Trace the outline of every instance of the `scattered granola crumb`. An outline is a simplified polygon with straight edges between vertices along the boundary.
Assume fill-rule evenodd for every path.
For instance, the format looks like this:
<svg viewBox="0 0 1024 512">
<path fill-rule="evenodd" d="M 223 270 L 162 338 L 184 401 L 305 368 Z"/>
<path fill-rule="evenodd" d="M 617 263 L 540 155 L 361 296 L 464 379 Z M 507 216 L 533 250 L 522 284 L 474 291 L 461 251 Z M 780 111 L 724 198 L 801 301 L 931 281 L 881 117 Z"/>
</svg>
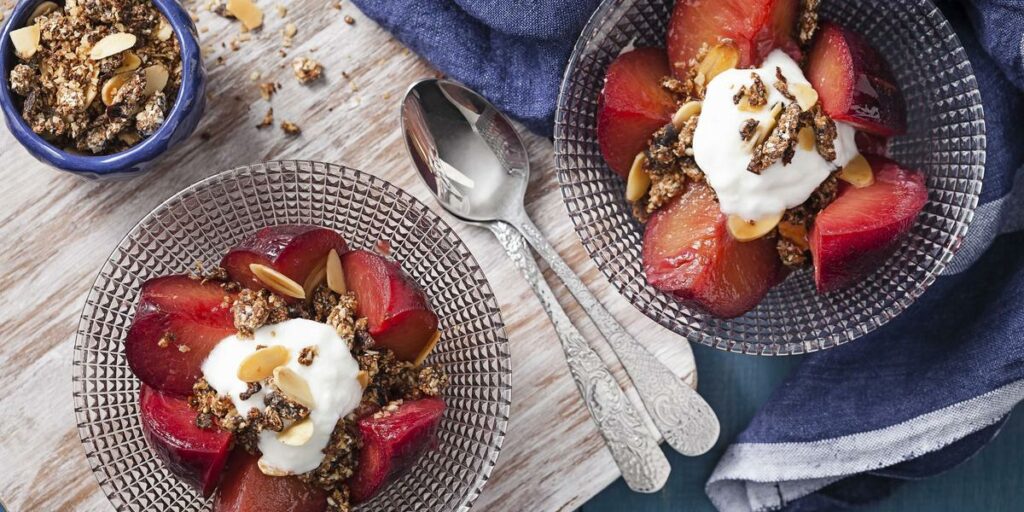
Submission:
<svg viewBox="0 0 1024 512">
<path fill-rule="evenodd" d="M 278 91 L 279 87 L 275 82 L 264 82 L 259 84 L 259 88 L 262 99 L 269 102 L 273 95 Z"/>
<path fill-rule="evenodd" d="M 753 136 L 756 132 L 756 129 L 759 124 L 758 120 L 751 118 L 744 121 L 740 129 L 740 136 L 743 141 L 749 141 Z"/>
<path fill-rule="evenodd" d="M 259 71 L 252 71 L 250 74 L 250 80 L 256 82 L 254 81 L 258 81 L 261 77 L 261 75 Z"/>
<path fill-rule="evenodd" d="M 165 332 L 158 341 L 157 345 L 161 348 L 166 348 L 175 341 L 176 337 L 173 333 L 169 332 Z"/>
<path fill-rule="evenodd" d="M 796 97 L 791 93 L 788 87 L 788 80 L 782 72 L 780 67 L 776 66 L 776 80 L 772 85 L 778 90 L 782 96 L 791 101 L 797 101 Z"/>
<path fill-rule="evenodd" d="M 775 127 L 767 138 L 759 146 L 754 148 L 754 154 L 747 168 L 748 172 L 759 174 L 770 166 L 776 161 L 782 159 L 784 165 L 791 161 L 794 149 L 798 139 L 802 110 L 797 103 L 789 103 L 782 111 Z"/>
<path fill-rule="evenodd" d="M 256 125 L 256 129 L 261 129 L 272 126 L 274 122 L 273 109 L 271 106 L 264 115 L 260 123 Z"/>
<path fill-rule="evenodd" d="M 832 162 L 837 158 L 834 142 L 837 136 L 837 131 L 835 123 L 824 111 L 819 103 L 815 105 L 811 111 L 812 121 L 815 137 L 815 144 L 820 155 L 827 161 Z"/>
<path fill-rule="evenodd" d="M 258 382 L 248 382 L 247 385 L 247 389 L 241 393 L 239 395 L 240 400 L 247 400 L 257 393 L 262 390 L 262 385 Z"/>
<path fill-rule="evenodd" d="M 320 78 L 323 71 L 322 65 L 315 61 L 306 57 L 298 57 L 292 61 L 292 68 L 296 79 L 302 84 L 307 84 Z"/>
<path fill-rule="evenodd" d="M 301 350 L 297 360 L 301 365 L 307 366 L 311 365 L 318 354 L 318 348 L 315 346 L 308 346 L 301 349 Z"/>
<path fill-rule="evenodd" d="M 183 345 L 178 345 L 178 351 L 182 353 L 186 353 L 190 351 L 191 350 L 189 346 L 187 345 L 181 344 Z"/>
<path fill-rule="evenodd" d="M 282 121 L 280 126 L 283 132 L 290 136 L 296 136 L 301 134 L 301 128 L 297 125 L 289 121 Z"/>
<path fill-rule="evenodd" d="M 798 41 L 800 45 L 804 47 L 808 46 L 812 39 L 818 28 L 818 11 L 820 0 L 801 0 L 800 11 L 798 17 Z"/>
</svg>

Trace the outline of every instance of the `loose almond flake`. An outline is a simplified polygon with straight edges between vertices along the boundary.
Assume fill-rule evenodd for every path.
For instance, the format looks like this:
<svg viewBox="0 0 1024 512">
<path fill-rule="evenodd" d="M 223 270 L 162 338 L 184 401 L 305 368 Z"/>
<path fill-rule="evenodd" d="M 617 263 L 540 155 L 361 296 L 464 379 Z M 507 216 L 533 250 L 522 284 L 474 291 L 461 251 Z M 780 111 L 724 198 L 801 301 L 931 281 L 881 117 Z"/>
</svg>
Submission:
<svg viewBox="0 0 1024 512">
<path fill-rule="evenodd" d="M 627 178 L 626 193 L 626 199 L 631 202 L 639 201 L 648 190 L 650 186 L 651 182 L 650 176 L 644 168 L 646 160 L 646 156 L 644 152 L 640 152 L 635 157 Z"/>
<path fill-rule="evenodd" d="M 40 30 L 38 25 L 33 24 L 11 32 L 10 37 L 15 50 L 16 55 L 21 59 L 26 60 L 32 58 L 39 49 L 40 35 Z"/>
<path fill-rule="evenodd" d="M 791 241 L 801 249 L 805 250 L 809 249 L 809 244 L 807 238 L 807 231 L 804 225 L 800 224 L 794 224 L 786 221 L 782 221 L 778 225 L 779 234 L 783 237 Z"/>
<path fill-rule="evenodd" d="M 275 369 L 287 363 L 290 358 L 290 353 L 286 347 L 279 345 L 269 346 L 256 351 L 245 358 L 240 365 L 237 374 L 238 378 L 244 382 L 257 382 L 268 378 L 273 375 Z"/>
<path fill-rule="evenodd" d="M 293 370 L 285 366 L 279 366 L 273 370 L 273 375 L 277 388 L 288 398 L 310 409 L 315 408 L 315 402 L 308 384 L 306 380 Z"/>
<path fill-rule="evenodd" d="M 311 298 L 317 287 L 326 279 L 327 273 L 326 267 L 327 265 L 327 259 L 325 258 L 311 271 L 303 285 L 303 289 L 306 296 Z"/>
<path fill-rule="evenodd" d="M 276 293 L 299 299 L 305 299 L 306 297 L 303 287 L 285 275 L 265 265 L 253 263 L 249 265 L 250 270 L 267 288 Z"/>
<path fill-rule="evenodd" d="M 132 48 L 136 43 L 137 39 L 135 35 L 128 33 L 115 33 L 106 36 L 98 41 L 91 49 L 89 55 L 90 59 L 95 60 L 100 60 Z"/>
<path fill-rule="evenodd" d="M 57 10 L 60 7 L 54 2 L 50 1 L 46 1 L 41 3 L 35 8 L 31 14 L 28 19 L 33 22 L 40 16 L 45 16 Z"/>
<path fill-rule="evenodd" d="M 122 73 L 138 69 L 141 65 L 141 59 L 136 53 L 129 51 L 123 57 L 123 62 L 121 66 L 115 70 L 115 73 Z"/>
<path fill-rule="evenodd" d="M 357 380 L 360 384 L 361 388 L 365 390 L 369 383 L 369 374 L 365 371 L 360 370 L 357 375 Z"/>
<path fill-rule="evenodd" d="M 804 83 L 792 83 L 789 87 L 797 102 L 800 106 L 802 111 L 809 111 L 818 101 L 819 96 L 817 92 L 811 85 Z"/>
<path fill-rule="evenodd" d="M 738 65 L 740 59 L 740 55 L 739 51 L 734 44 L 728 42 L 724 42 L 710 49 L 707 54 L 701 61 L 698 66 L 698 76 L 703 76 L 704 81 L 709 82 L 722 72 L 734 68 Z"/>
<path fill-rule="evenodd" d="M 780 102 L 773 105 L 770 112 L 771 116 L 768 120 L 759 124 L 756 130 L 756 136 L 752 139 L 754 143 L 750 145 L 751 150 L 760 146 L 761 146 L 775 128 L 777 124 L 782 111 L 782 103 Z M 745 97 L 742 101 L 746 101 Z"/>
<path fill-rule="evenodd" d="M 702 102 L 698 101 L 690 101 L 679 107 L 679 109 L 673 114 L 671 122 L 677 131 L 681 129 L 685 123 L 687 121 L 694 116 L 700 114 L 702 107 Z"/>
<path fill-rule="evenodd" d="M 228 0 L 225 9 L 241 21 L 245 29 L 250 30 L 256 29 L 262 25 L 263 17 L 263 11 L 250 0 Z"/>
<path fill-rule="evenodd" d="M 340 258 L 336 250 L 332 249 L 328 255 L 326 263 L 326 277 L 329 288 L 336 293 L 343 294 L 347 292 L 347 288 L 344 271 Z"/>
<path fill-rule="evenodd" d="M 147 67 L 143 70 L 146 80 L 146 86 L 143 92 L 144 96 L 151 96 L 157 92 L 161 91 L 165 88 L 169 78 L 169 73 L 166 67 L 159 64 Z"/>
<path fill-rule="evenodd" d="M 872 169 L 869 163 L 863 155 L 858 154 L 839 172 L 838 178 L 849 183 L 857 188 L 863 188 L 872 185 L 875 181 Z"/>
<path fill-rule="evenodd" d="M 277 439 L 282 443 L 289 446 L 301 446 L 306 444 L 311 438 L 314 432 L 314 423 L 308 418 L 295 423 L 277 435 Z"/>
<path fill-rule="evenodd" d="M 121 73 L 113 76 L 104 83 L 101 89 L 101 99 L 104 105 L 111 106 L 118 90 L 127 82 L 131 75 L 130 73 Z"/>
<path fill-rule="evenodd" d="M 798 133 L 798 144 L 800 148 L 809 151 L 813 150 L 815 146 L 815 137 L 814 130 L 808 126 L 803 126 Z"/>
<path fill-rule="evenodd" d="M 735 239 L 741 242 L 745 242 L 759 239 L 767 234 L 778 225 L 784 213 L 780 213 L 757 221 L 748 221 L 736 215 L 730 215 L 727 221 L 727 226 L 730 232 Z"/>
<path fill-rule="evenodd" d="M 85 104 L 87 107 L 92 104 L 96 97 L 98 93 L 97 87 L 92 83 L 87 86 Z"/>
<path fill-rule="evenodd" d="M 430 341 L 426 344 L 420 353 L 414 361 L 414 365 L 418 366 L 422 364 L 433 350 L 436 346 L 440 338 L 441 334 L 440 330 L 436 330 Z"/>
</svg>

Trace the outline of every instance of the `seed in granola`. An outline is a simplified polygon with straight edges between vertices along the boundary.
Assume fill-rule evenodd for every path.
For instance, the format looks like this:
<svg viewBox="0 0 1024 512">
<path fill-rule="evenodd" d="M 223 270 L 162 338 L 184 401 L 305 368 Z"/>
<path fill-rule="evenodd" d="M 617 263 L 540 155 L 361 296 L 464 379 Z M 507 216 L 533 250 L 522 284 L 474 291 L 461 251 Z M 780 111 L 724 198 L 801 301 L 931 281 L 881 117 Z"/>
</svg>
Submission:
<svg viewBox="0 0 1024 512">
<path fill-rule="evenodd" d="M 289 121 L 282 121 L 280 126 L 283 132 L 290 136 L 296 136 L 301 134 L 301 128 L 297 125 Z"/>
</svg>

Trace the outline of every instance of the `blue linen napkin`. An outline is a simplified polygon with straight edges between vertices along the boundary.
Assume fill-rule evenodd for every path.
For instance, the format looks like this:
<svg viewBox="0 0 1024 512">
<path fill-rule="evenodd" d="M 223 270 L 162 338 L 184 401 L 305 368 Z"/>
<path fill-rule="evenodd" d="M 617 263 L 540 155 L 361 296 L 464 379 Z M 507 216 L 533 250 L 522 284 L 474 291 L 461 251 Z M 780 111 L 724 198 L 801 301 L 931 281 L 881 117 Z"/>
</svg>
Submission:
<svg viewBox="0 0 1024 512">
<path fill-rule="evenodd" d="M 871 502 L 888 495 L 899 482 L 935 475 L 971 457 L 995 435 L 1014 406 L 1024 398 L 1024 196 L 1024 133 L 1017 127 L 1024 114 L 1024 3 L 1019 0 L 944 0 L 937 2 L 955 28 L 972 62 L 984 103 L 987 132 L 986 176 L 979 208 L 962 248 L 947 271 L 912 308 L 881 330 L 845 346 L 808 356 L 727 450 L 705 487 L 710 499 L 720 510 L 827 510 Z M 560 79 L 575 39 L 599 0 L 353 0 L 361 9 L 446 74 L 476 89 L 537 133 L 550 134 Z"/>
</svg>

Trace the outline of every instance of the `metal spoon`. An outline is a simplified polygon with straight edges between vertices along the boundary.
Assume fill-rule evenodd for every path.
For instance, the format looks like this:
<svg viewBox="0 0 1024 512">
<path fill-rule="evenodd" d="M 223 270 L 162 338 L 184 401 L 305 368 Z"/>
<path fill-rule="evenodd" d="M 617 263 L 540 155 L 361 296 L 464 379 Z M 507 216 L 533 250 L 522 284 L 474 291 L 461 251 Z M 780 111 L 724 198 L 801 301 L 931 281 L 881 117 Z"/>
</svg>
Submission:
<svg viewBox="0 0 1024 512">
<path fill-rule="evenodd" d="M 709 450 L 717 440 L 720 430 L 718 419 L 703 398 L 676 376 L 640 344 L 636 342 L 592 294 L 544 238 L 525 212 L 524 198 L 529 176 L 529 163 L 526 149 L 515 129 L 504 115 L 478 94 L 454 82 L 430 79 L 413 84 L 402 104 L 402 126 L 408 149 L 421 176 L 445 209 L 464 220 L 489 223 L 501 221 L 515 227 L 547 262 L 583 307 L 611 346 L 626 370 L 654 423 L 671 447 L 684 455 L 699 455 Z"/>
</svg>

